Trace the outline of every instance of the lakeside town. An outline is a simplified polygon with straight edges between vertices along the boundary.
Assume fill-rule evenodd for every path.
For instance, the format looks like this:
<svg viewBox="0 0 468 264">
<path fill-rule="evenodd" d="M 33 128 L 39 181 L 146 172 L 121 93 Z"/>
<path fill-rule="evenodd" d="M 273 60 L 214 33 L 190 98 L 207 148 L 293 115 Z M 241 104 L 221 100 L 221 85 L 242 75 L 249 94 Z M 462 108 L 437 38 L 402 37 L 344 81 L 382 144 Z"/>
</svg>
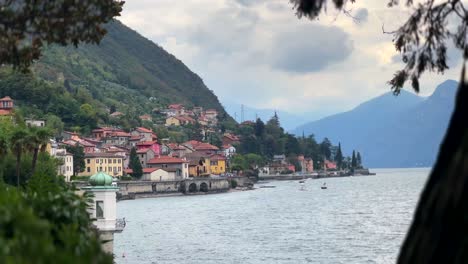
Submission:
<svg viewBox="0 0 468 264">
<path fill-rule="evenodd" d="M 236 147 L 241 143 L 241 137 L 229 131 L 221 133 L 218 128 L 218 114 L 216 110 L 212 109 L 205 110 L 201 107 L 194 107 L 188 110 L 181 104 L 171 104 L 165 109 L 158 110 L 165 120 L 165 126 L 169 128 L 190 125 L 198 125 L 200 129 L 200 140 L 191 139 L 187 141 L 178 143 L 166 138 L 161 138 L 151 129 L 143 127 L 136 127 L 128 131 L 115 127 L 104 126 L 93 129 L 89 135 L 83 135 L 79 133 L 65 130 L 50 138 L 46 148 L 50 155 L 63 161 L 57 169 L 59 174 L 64 176 L 66 181 L 83 180 L 99 172 L 110 174 L 115 180 L 131 180 L 161 182 L 182 180 L 191 178 L 202 177 L 250 176 L 272 178 L 279 175 L 340 176 L 350 175 L 348 171 L 338 169 L 337 162 L 324 158 L 320 168 L 314 167 L 313 159 L 302 154 L 297 155 L 297 165 L 293 164 L 283 153 L 276 154 L 269 160 L 252 168 L 258 172 L 254 175 L 245 174 L 243 170 L 234 165 L 237 151 Z M 15 108 L 13 99 L 8 96 L 0 99 L 0 116 L 12 116 Z M 221 134 L 221 143 L 217 146 L 207 142 L 208 134 L 217 132 Z M 46 121 L 39 119 L 25 119 L 26 126 L 47 127 Z M 152 122 L 152 117 L 148 114 L 140 116 L 141 121 Z M 113 112 L 110 116 L 117 117 L 123 114 L 119 112 Z M 243 125 L 255 125 L 254 121 L 245 121 Z M 360 170 L 356 173 L 368 174 L 367 170 Z M 359 152 L 357 163 L 361 164 Z"/>
</svg>

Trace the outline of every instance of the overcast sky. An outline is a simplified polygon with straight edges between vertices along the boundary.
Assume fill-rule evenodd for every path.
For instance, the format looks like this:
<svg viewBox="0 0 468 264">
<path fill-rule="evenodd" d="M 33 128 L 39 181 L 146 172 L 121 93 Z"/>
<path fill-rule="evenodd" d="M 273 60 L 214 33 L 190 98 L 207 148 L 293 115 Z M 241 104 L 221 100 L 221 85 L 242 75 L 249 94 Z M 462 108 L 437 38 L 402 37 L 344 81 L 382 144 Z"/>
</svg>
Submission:
<svg viewBox="0 0 468 264">
<path fill-rule="evenodd" d="M 152 40 L 177 57 L 202 78 L 207 86 L 224 102 L 241 103 L 258 108 L 268 108 L 295 113 L 313 112 L 332 113 L 349 109 L 364 101 L 388 91 L 386 83 L 401 65 L 401 61 L 392 44 L 392 36 L 382 34 L 382 24 L 390 32 L 406 18 L 409 11 L 401 7 L 389 9 L 386 5 L 387 0 L 359 0 L 357 4 L 347 6 L 358 22 L 330 8 L 318 21 L 297 18 L 288 0 L 127 0 L 120 20 L 146 37 Z M 422 95 L 430 95 L 437 84 L 448 78 L 458 79 L 460 65 L 453 65 L 454 69 L 443 75 L 425 74 L 421 83 Z"/>
</svg>

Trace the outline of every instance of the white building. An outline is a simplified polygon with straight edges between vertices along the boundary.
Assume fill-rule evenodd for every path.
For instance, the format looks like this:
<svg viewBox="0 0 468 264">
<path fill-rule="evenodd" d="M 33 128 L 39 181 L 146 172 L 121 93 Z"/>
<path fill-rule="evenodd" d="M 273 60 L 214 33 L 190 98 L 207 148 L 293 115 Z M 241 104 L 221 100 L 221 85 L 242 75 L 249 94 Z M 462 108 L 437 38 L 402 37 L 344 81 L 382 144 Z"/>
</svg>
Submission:
<svg viewBox="0 0 468 264">
<path fill-rule="evenodd" d="M 173 181 L 177 180 L 177 176 L 176 175 L 177 171 L 176 169 L 166 168 L 165 169 L 161 168 L 145 168 L 144 167 L 143 172 L 142 180 L 151 181 L 161 182 L 166 181 Z"/>
<path fill-rule="evenodd" d="M 117 187 L 112 185 L 112 177 L 104 172 L 98 172 L 98 173 L 90 177 L 89 182 L 92 186 L 83 187 L 82 189 L 87 192 L 91 192 L 93 195 L 93 204 L 88 208 L 91 218 L 95 219 L 93 223 L 99 231 L 103 244 L 103 248 L 106 252 L 113 253 L 113 241 L 114 233 L 118 232 L 122 232 L 125 225 L 125 221 L 117 219 L 117 209 L 116 192 L 120 189 Z"/>
<path fill-rule="evenodd" d="M 62 164 L 58 166 L 57 171 L 58 174 L 64 176 L 66 181 L 69 182 L 71 177 L 72 175 L 73 177 L 73 155 L 69 153 L 64 149 L 56 149 L 55 152 L 54 156 L 58 159 L 62 161 Z"/>
<path fill-rule="evenodd" d="M 28 127 L 33 127 L 31 126 L 40 127 L 45 127 L 45 122 L 46 121 L 42 120 L 26 119 L 25 122 Z"/>
</svg>

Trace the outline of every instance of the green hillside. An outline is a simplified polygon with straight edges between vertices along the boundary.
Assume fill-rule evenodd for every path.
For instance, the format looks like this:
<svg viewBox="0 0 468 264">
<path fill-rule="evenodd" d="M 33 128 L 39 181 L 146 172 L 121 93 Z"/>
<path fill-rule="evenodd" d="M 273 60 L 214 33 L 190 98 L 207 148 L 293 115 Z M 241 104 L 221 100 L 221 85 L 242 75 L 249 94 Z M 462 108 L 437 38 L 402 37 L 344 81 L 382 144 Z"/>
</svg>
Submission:
<svg viewBox="0 0 468 264">
<path fill-rule="evenodd" d="M 204 84 L 200 77 L 195 74 L 179 60 L 151 41 L 116 20 L 107 26 L 108 33 L 99 45 L 82 45 L 77 48 L 72 47 L 50 46 L 44 52 L 44 56 L 33 66 L 33 76 L 25 76 L 13 75 L 7 70 L 2 70 L 0 78 L 0 96 L 10 95 L 22 105 L 23 115 L 41 116 L 48 112 L 61 117 L 67 126 L 88 124 L 90 120 L 79 120 L 81 115 L 93 118 L 95 123 L 108 123 L 108 112 L 112 109 L 126 114 L 130 123 L 138 115 L 151 112 L 154 107 L 163 107 L 171 103 L 180 103 L 190 106 L 194 105 L 217 109 L 227 118 L 225 112 L 218 99 Z M 57 109 L 63 106 L 71 109 Z M 87 106 L 83 108 L 83 104 L 87 104 L 92 107 Z"/>
</svg>

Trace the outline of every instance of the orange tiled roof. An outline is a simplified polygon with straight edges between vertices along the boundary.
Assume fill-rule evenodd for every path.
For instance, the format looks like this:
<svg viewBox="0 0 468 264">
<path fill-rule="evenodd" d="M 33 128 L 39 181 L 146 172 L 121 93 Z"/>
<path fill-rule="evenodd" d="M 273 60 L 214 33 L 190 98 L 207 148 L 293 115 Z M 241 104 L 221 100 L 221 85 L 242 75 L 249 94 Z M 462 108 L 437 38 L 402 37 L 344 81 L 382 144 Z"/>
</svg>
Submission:
<svg viewBox="0 0 468 264">
<path fill-rule="evenodd" d="M 148 161 L 148 164 L 174 164 L 183 163 L 187 163 L 187 161 L 183 160 L 182 159 L 168 156 L 162 156 L 160 157 L 154 158 Z"/>
<path fill-rule="evenodd" d="M 157 141 L 142 141 L 144 142 L 139 142 L 135 145 L 140 146 L 153 145 L 157 143 Z"/>
<path fill-rule="evenodd" d="M 149 129 L 142 127 L 138 127 L 137 126 L 136 131 L 143 133 L 153 133 L 153 131 Z"/>
<path fill-rule="evenodd" d="M 195 146 L 194 145 L 195 150 L 219 150 L 219 148 L 213 145 L 206 143 L 202 143 Z"/>
</svg>

